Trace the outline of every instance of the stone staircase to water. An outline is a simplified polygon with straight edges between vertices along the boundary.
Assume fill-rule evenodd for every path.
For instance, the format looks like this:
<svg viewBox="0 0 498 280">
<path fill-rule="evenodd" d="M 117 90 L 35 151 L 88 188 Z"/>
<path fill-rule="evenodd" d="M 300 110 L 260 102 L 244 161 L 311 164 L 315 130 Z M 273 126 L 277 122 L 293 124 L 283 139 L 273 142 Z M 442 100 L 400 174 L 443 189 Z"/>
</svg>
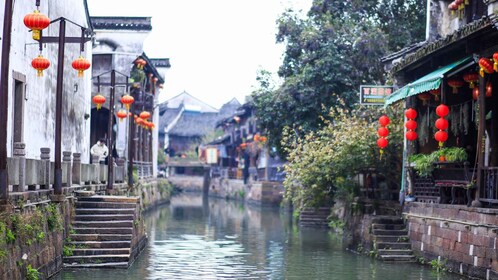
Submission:
<svg viewBox="0 0 498 280">
<path fill-rule="evenodd" d="M 377 217 L 372 220 L 372 234 L 373 234 L 377 250 L 377 257 L 383 261 L 396 262 L 415 262 L 415 257 L 411 248 L 411 244 L 409 241 L 408 232 L 402 218 L 395 216 L 383 216 L 381 217 Z"/>
<path fill-rule="evenodd" d="M 65 245 L 73 248 L 73 256 L 65 256 L 63 260 L 65 268 L 128 268 L 146 245 L 146 237 L 144 229 L 143 220 L 140 215 L 139 197 L 99 196 L 85 196 L 77 198 L 74 221 L 72 224 L 72 231 L 70 235 L 70 241 Z"/>
<path fill-rule="evenodd" d="M 330 214 L 330 208 L 328 207 L 322 207 L 317 209 L 313 208 L 307 208 L 303 209 L 300 213 L 299 220 L 299 225 L 303 227 L 327 228 L 329 227 L 327 218 Z"/>
</svg>

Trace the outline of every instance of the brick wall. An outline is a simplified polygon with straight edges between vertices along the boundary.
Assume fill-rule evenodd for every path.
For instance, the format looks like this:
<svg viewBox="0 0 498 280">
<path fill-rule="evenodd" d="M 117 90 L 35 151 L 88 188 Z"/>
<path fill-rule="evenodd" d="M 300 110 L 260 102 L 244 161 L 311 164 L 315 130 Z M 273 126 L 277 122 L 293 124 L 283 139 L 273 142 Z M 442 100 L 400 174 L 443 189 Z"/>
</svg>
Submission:
<svg viewBox="0 0 498 280">
<path fill-rule="evenodd" d="M 422 257 L 428 261 L 439 258 L 444 262 L 446 267 L 454 272 L 483 279 L 498 279 L 498 254 L 496 249 L 497 243 L 498 222 L 497 209 L 472 208 L 459 205 L 430 204 L 414 202 L 406 204 L 403 214 L 406 219 L 413 251 L 418 257 Z"/>
</svg>

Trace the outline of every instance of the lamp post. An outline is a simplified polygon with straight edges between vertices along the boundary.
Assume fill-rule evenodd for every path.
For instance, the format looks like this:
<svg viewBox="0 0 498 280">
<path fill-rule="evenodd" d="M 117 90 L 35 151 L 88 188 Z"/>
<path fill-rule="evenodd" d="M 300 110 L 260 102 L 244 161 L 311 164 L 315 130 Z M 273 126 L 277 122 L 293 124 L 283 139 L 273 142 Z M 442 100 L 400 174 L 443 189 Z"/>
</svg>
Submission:
<svg viewBox="0 0 498 280">
<path fill-rule="evenodd" d="M 58 43 L 58 62 L 57 71 L 56 94 L 56 107 L 55 130 L 55 153 L 54 176 L 54 196 L 62 195 L 62 184 L 61 145 L 62 115 L 62 98 L 64 74 L 64 61 L 65 43 L 76 43 L 80 44 L 80 51 L 83 52 L 85 42 L 91 40 L 91 36 L 89 36 L 88 29 L 69 20 L 63 17 L 57 19 L 50 22 L 50 24 L 57 22 L 59 22 L 59 37 L 45 36 L 41 35 L 39 42 L 39 48 L 42 49 L 43 44 L 54 43 Z M 81 37 L 66 37 L 66 21 L 81 28 Z"/>
<path fill-rule="evenodd" d="M 10 54 L 11 36 L 12 24 L 13 0 L 5 0 L 5 10 L 3 28 L 2 45 L 0 87 L 0 165 L 0 203 L 6 205 L 8 200 L 8 184 L 7 161 L 7 135 L 8 113 L 8 84 L 10 60 Z"/>
<path fill-rule="evenodd" d="M 124 85 L 121 83 L 116 83 L 116 73 L 126 78 L 126 83 L 124 83 L 126 87 L 125 92 L 129 91 L 128 90 L 128 86 L 129 76 L 128 76 L 113 69 L 107 72 L 101 74 L 92 78 L 92 79 L 97 78 L 98 86 L 99 90 L 101 85 L 100 80 L 102 76 L 110 73 L 111 77 L 110 86 L 109 111 L 108 126 L 108 135 L 107 139 L 110 152 L 108 159 L 108 167 L 107 165 L 108 170 L 107 189 L 108 194 L 111 194 L 113 189 L 114 175 L 114 161 L 112 153 L 113 149 L 114 142 L 113 137 L 113 125 L 114 107 L 115 87 L 118 85 Z"/>
</svg>

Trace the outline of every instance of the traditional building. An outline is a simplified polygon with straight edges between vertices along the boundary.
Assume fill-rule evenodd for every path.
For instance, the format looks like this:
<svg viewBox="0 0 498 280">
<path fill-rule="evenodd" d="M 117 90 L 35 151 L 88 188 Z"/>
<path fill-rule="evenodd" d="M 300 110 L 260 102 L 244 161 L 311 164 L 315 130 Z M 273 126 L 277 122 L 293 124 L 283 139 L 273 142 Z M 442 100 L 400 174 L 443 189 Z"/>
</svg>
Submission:
<svg viewBox="0 0 498 280">
<path fill-rule="evenodd" d="M 100 110 L 93 106 L 91 116 L 91 139 L 93 144 L 100 138 L 108 136 L 109 101 L 111 70 L 115 70 L 117 74 L 115 79 L 114 114 L 119 110 L 124 110 L 124 106 L 119 101 L 122 96 L 129 92 L 129 87 L 133 86 L 135 96 L 137 103 L 134 107 L 136 115 L 140 114 L 141 110 L 149 110 L 152 116 L 150 121 L 157 124 L 159 114 L 154 109 L 164 81 L 165 70 L 170 67 L 169 59 L 150 59 L 143 51 L 143 43 L 152 29 L 151 17 L 91 17 L 95 32 L 93 80 L 93 90 L 95 94 L 99 93 L 107 97 L 105 102 Z M 139 150 L 149 148 L 137 146 L 135 160 L 152 162 L 154 174 L 157 169 L 156 165 L 158 136 L 157 129 L 141 132 L 139 127 L 137 134 L 140 139 L 139 143 L 153 148 L 149 151 L 138 152 Z M 119 157 L 128 158 L 128 145 L 129 117 L 124 121 L 117 122 L 113 115 L 114 147 Z M 136 62 L 140 59 L 146 64 L 137 66 Z M 151 138 L 146 142 L 142 137 Z"/>
<path fill-rule="evenodd" d="M 498 205 L 498 113 L 498 95 L 495 90 L 498 86 L 497 66 L 498 58 L 498 23 L 495 12 L 498 8 L 497 1 L 429 1 L 427 41 L 410 46 L 383 59 L 399 89 L 386 99 L 386 105 L 404 101 L 406 112 L 407 139 L 405 143 L 404 156 L 403 188 L 413 202 L 407 203 L 403 213 L 407 219 L 412 248 L 417 254 L 430 259 L 442 259 L 453 271 L 483 279 L 498 279 L 498 259 L 496 253 L 496 210 L 480 208 Z"/>
<path fill-rule="evenodd" d="M 12 37 L 10 53 L 8 110 L 7 141 L 7 155 L 12 157 L 14 143 L 25 143 L 26 158 L 40 159 L 40 148 L 47 147 L 52 149 L 51 157 L 54 161 L 55 124 L 56 86 L 59 48 L 57 43 L 43 44 L 41 52 L 37 41 L 32 39 L 32 34 L 23 22 L 24 16 L 32 12 L 35 8 L 35 1 L 15 1 L 13 9 L 12 26 Z M 84 44 L 84 50 L 82 53 L 80 44 L 68 43 L 65 46 L 64 73 L 62 103 L 62 151 L 79 152 L 83 154 L 82 160 L 88 162 L 90 122 L 84 116 L 90 112 L 90 72 L 86 71 L 84 77 L 78 77 L 78 73 L 71 66 L 72 61 L 81 56 L 91 61 L 92 55 L 91 41 Z M 51 20 L 63 17 L 77 24 L 66 22 L 66 37 L 81 37 L 83 26 L 91 34 L 91 28 L 86 1 L 80 0 L 69 1 L 42 1 L 39 8 L 42 13 L 49 16 Z M 31 65 L 32 60 L 41 54 L 50 61 L 50 67 L 43 72 L 43 76 L 37 77 L 37 71 Z M 55 22 L 43 31 L 43 36 L 59 36 L 59 22 Z M 1 0 L 0 17 L 2 21 L 0 25 L 3 29 L 3 24 L 5 1 Z"/>
<path fill-rule="evenodd" d="M 200 144 L 203 137 L 207 134 L 215 131 L 215 126 L 218 121 L 232 114 L 241 105 L 235 98 L 223 105 L 219 110 L 194 97 L 186 92 L 184 92 L 159 105 L 159 110 L 160 117 L 159 126 L 159 145 L 169 152 L 170 156 L 180 155 L 185 153 L 190 150 L 194 149 Z"/>
</svg>

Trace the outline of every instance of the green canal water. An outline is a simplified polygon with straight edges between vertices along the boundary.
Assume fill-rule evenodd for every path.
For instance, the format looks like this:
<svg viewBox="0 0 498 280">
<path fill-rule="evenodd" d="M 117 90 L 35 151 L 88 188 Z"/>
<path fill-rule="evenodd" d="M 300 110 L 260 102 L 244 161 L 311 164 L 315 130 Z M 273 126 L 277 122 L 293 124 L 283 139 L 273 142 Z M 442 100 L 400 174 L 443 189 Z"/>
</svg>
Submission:
<svg viewBox="0 0 498 280">
<path fill-rule="evenodd" d="M 123 280 L 134 279 L 192 279 L 196 280 L 213 279 L 342 279 L 412 280 L 432 279 L 445 280 L 464 278 L 448 273 L 438 274 L 429 267 L 416 264 L 389 264 L 344 250 L 342 246 L 341 237 L 324 230 L 299 228 L 288 215 L 276 209 L 260 208 L 213 198 L 206 199 L 195 195 L 180 195 L 172 198 L 171 203 L 147 213 L 145 217 L 149 241 L 146 249 L 128 270 L 65 270 L 54 279 L 62 280 L 90 279 L 94 280 L 109 279 Z"/>
</svg>

